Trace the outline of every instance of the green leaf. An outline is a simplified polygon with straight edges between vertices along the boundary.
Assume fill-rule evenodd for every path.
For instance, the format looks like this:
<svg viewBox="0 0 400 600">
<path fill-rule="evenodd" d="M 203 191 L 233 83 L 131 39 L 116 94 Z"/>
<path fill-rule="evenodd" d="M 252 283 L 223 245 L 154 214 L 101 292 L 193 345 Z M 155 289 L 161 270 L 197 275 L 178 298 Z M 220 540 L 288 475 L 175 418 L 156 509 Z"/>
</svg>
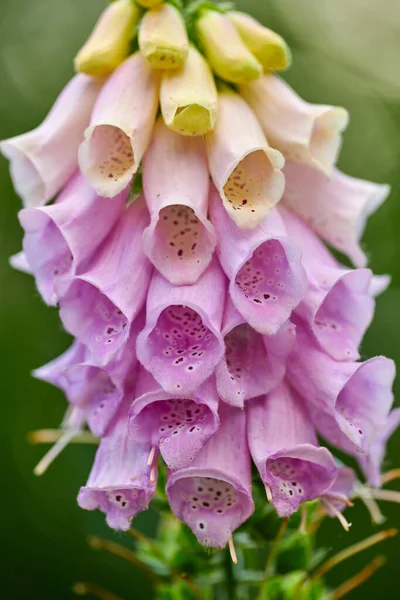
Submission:
<svg viewBox="0 0 400 600">
<path fill-rule="evenodd" d="M 312 540 L 310 535 L 299 533 L 301 532 L 294 532 L 282 539 L 278 550 L 276 563 L 278 572 L 283 574 L 294 570 L 307 569 L 310 563 L 312 554 Z"/>
</svg>

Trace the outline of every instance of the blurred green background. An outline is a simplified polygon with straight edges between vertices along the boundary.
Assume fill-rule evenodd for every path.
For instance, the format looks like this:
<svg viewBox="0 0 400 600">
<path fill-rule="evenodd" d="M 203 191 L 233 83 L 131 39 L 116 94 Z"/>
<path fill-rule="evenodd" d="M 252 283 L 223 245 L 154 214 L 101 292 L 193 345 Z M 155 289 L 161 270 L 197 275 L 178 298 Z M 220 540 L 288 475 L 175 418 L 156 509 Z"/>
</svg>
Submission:
<svg viewBox="0 0 400 600">
<path fill-rule="evenodd" d="M 1 222 L 0 243 L 0 270 L 1 292 L 0 310 L 2 389 L 0 446 L 2 459 L 1 506 L 0 520 L 1 527 L 0 593 L 2 598 L 19 599 L 25 598 L 72 599 L 71 584 L 81 579 L 94 581 L 127 598 L 151 598 L 151 589 L 138 573 L 117 558 L 87 548 L 86 538 L 90 533 L 119 538 L 104 526 L 102 515 L 79 510 L 75 502 L 78 487 L 86 480 L 94 452 L 94 448 L 73 446 L 67 450 L 40 480 L 31 472 L 45 449 L 27 445 L 26 434 L 33 429 L 58 426 L 66 404 L 58 391 L 31 378 L 29 371 L 53 358 L 69 345 L 68 336 L 61 330 L 56 311 L 46 308 L 35 290 L 32 279 L 9 269 L 7 257 L 20 249 L 21 233 L 16 216 L 20 203 L 11 186 L 6 160 L 0 159 Z M 378 273 L 391 273 L 393 285 L 378 301 L 376 317 L 363 345 L 363 355 L 387 354 L 400 363 L 400 98 L 400 2 L 394 0 L 244 0 L 236 3 L 286 37 L 292 48 L 294 63 L 287 76 L 288 81 L 309 101 L 343 105 L 350 111 L 352 119 L 338 166 L 350 174 L 392 184 L 392 196 L 370 221 L 365 237 L 365 247 L 370 255 L 372 268 Z M 72 74 L 72 59 L 105 4 L 104 0 L 0 0 L 0 139 L 29 130 L 41 122 L 58 93 Z M 398 598 L 400 539 L 394 539 L 383 548 L 390 561 L 368 584 L 351 594 L 348 598 Z M 329 522 L 322 528 L 320 541 L 335 551 L 374 531 L 364 507 L 358 504 L 347 517 L 354 523 L 350 533 L 345 535 L 337 522 Z M 372 550 L 332 572 L 328 580 L 334 585 L 352 575 L 376 553 Z M 400 431 L 391 441 L 386 466 L 400 466 Z M 391 526 L 400 525 L 400 506 L 386 504 L 384 511 Z M 151 512 L 138 518 L 135 525 L 149 532 L 154 525 L 154 516 Z"/>
</svg>

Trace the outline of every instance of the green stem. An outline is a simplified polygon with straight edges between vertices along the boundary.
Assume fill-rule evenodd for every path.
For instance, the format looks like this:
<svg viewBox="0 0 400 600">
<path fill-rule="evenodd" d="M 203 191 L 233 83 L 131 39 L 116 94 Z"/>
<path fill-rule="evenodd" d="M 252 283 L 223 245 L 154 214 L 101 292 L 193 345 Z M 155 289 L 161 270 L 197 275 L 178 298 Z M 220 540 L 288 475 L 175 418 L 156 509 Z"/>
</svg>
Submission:
<svg viewBox="0 0 400 600">
<path fill-rule="evenodd" d="M 225 563 L 226 581 L 226 585 L 228 600 L 236 600 L 236 583 L 234 573 L 234 565 L 232 561 L 230 553 L 228 547 L 225 551 Z"/>
</svg>

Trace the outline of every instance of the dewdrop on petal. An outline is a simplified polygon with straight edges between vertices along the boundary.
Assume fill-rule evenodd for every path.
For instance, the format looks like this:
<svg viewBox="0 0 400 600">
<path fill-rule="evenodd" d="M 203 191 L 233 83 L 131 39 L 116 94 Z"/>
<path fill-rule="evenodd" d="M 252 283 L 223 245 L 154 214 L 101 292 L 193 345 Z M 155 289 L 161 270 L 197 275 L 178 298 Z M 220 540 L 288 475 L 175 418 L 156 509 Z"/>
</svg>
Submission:
<svg viewBox="0 0 400 600">
<path fill-rule="evenodd" d="M 241 84 L 246 83 L 259 78 L 262 73 L 262 66 L 250 51 L 242 40 L 239 34 L 234 26 L 226 16 L 214 10 L 204 10 L 196 23 L 196 30 L 203 47 L 208 60 L 212 68 L 218 76 L 227 81 L 234 83 Z"/>
<path fill-rule="evenodd" d="M 118 0 L 109 5 L 102 14 L 88 39 L 75 58 L 74 63 L 76 71 L 92 76 L 97 76 L 101 77 L 109 75 L 128 56 L 135 27 L 139 21 L 140 11 L 132 0 Z"/>
<path fill-rule="evenodd" d="M 173 71 L 165 71 L 162 78 L 160 92 L 160 98 L 161 110 L 164 121 L 167 126 L 178 133 L 189 136 L 203 135 L 213 130 L 217 114 L 218 98 L 216 86 L 209 65 L 197 49 L 191 45 L 186 61 L 182 67 Z"/>
<path fill-rule="evenodd" d="M 349 122 L 349 114 L 344 108 L 332 106 L 312 104 L 305 101 L 284 81 L 279 77 L 273 74 L 263 75 L 257 82 L 240 86 L 240 92 L 254 111 L 271 145 L 281 151 L 285 157 L 299 163 L 306 164 L 329 175 L 337 160 L 342 143 L 342 134 Z"/>
<path fill-rule="evenodd" d="M 284 159 L 280 152 L 270 147 L 252 110 L 239 95 L 230 90 L 220 92 L 217 120 L 214 131 L 206 135 L 206 146 L 211 177 L 221 196 L 225 208 L 229 215 L 238 226 L 245 229 L 255 228 L 268 214 L 270 210 L 280 199 L 284 190 L 284 177 L 281 171 L 284 165 Z"/>
<path fill-rule="evenodd" d="M 175 69 L 181 66 L 184 62 L 187 56 L 189 44 L 185 24 L 181 15 L 177 8 L 170 4 L 163 4 L 163 5 L 145 13 L 140 25 L 138 41 L 141 53 L 155 69 Z"/>
<path fill-rule="evenodd" d="M 284 70 L 290 67 L 291 61 L 291 53 L 289 48 L 284 39 L 279 35 L 268 28 L 263 26 L 255 19 L 249 15 L 238 11 L 227 12 L 227 16 L 237 29 L 242 39 L 248 48 L 261 64 L 265 71 L 272 70 Z"/>
</svg>

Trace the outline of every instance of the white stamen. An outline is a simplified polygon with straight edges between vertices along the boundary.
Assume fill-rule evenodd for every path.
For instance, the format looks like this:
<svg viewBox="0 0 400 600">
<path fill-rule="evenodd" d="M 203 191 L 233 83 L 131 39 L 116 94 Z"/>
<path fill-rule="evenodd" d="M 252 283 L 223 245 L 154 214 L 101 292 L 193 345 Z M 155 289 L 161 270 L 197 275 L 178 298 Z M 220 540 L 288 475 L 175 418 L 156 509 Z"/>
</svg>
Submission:
<svg viewBox="0 0 400 600">
<path fill-rule="evenodd" d="M 45 473 L 45 472 L 51 464 L 66 447 L 73 438 L 81 433 L 81 430 L 73 429 L 68 429 L 64 433 L 58 440 L 50 449 L 40 461 L 37 465 L 34 470 L 35 475 L 39 476 Z"/>
<path fill-rule="evenodd" d="M 147 465 L 150 466 L 153 464 L 154 459 L 156 451 L 156 446 L 152 446 L 152 447 L 149 454 Z"/>
<path fill-rule="evenodd" d="M 336 516 L 343 527 L 345 531 L 348 531 L 352 524 L 347 521 L 343 515 L 335 506 L 325 499 L 324 498 L 324 502 L 327 508 Z"/>
<path fill-rule="evenodd" d="M 273 499 L 272 497 L 272 493 L 270 488 L 268 484 L 264 484 L 267 497 L 268 502 L 270 502 L 271 503 Z"/>
<path fill-rule="evenodd" d="M 236 564 L 238 562 L 235 548 L 233 540 L 233 539 L 232 535 L 229 539 L 228 543 L 230 555 L 233 563 Z"/>
<path fill-rule="evenodd" d="M 335 495 L 328 492 L 328 493 L 324 494 L 324 497 L 330 500 L 345 504 L 345 505 L 349 507 L 353 507 L 355 505 L 354 504 L 350 499 L 345 496 L 341 494 L 339 494 Z"/>
<path fill-rule="evenodd" d="M 354 488 L 354 497 L 359 497 L 362 501 L 366 507 L 370 515 L 372 522 L 379 525 L 385 522 L 386 518 L 382 513 L 377 503 L 371 495 L 371 489 L 359 483 L 357 483 Z"/>
<path fill-rule="evenodd" d="M 400 492 L 391 490 L 381 489 L 373 489 L 373 488 L 369 490 L 371 497 L 380 500 L 391 502 L 400 503 Z"/>
<path fill-rule="evenodd" d="M 150 483 L 153 484 L 155 483 L 156 479 L 156 468 L 154 467 L 153 466 L 150 472 Z"/>
</svg>

